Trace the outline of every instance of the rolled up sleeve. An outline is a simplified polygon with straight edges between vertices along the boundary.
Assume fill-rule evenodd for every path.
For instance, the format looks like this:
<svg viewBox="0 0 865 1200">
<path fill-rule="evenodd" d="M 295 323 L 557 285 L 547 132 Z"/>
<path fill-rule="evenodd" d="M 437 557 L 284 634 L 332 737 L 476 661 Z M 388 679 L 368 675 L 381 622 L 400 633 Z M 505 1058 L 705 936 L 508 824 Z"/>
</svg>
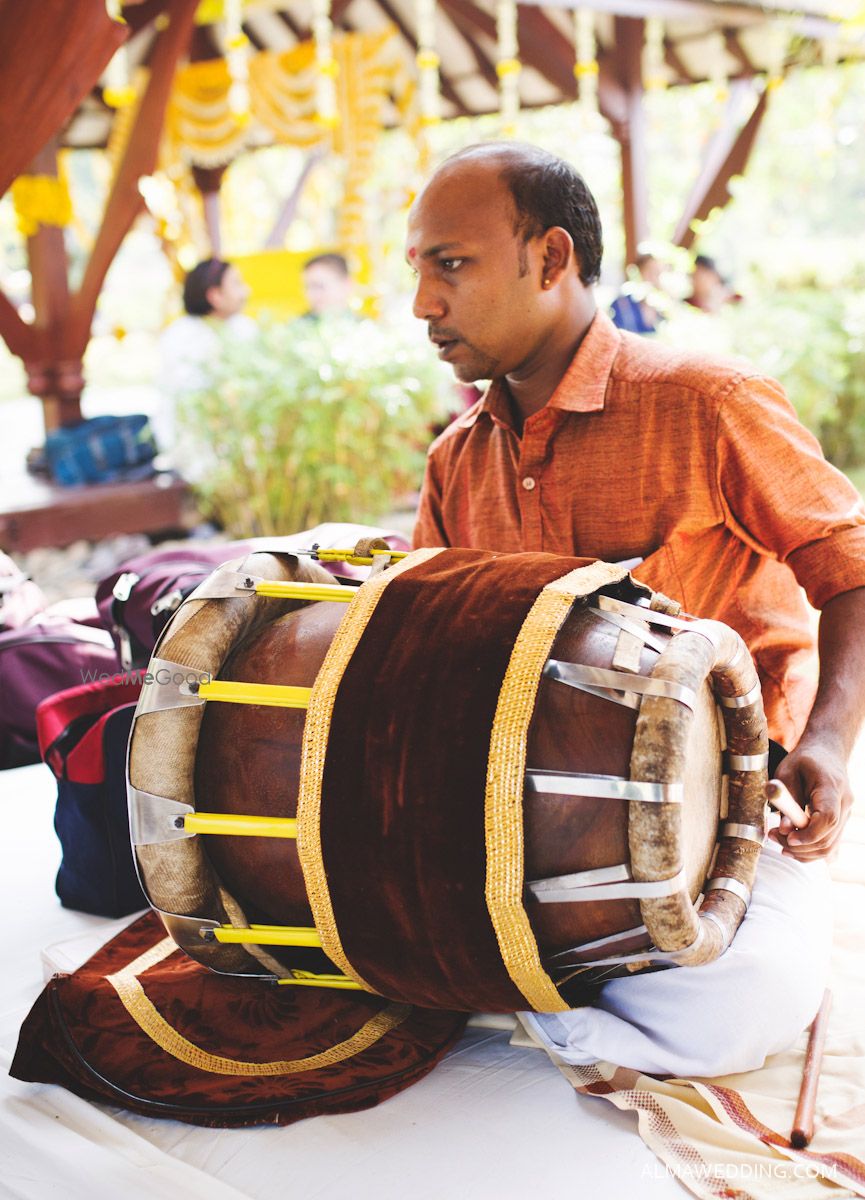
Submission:
<svg viewBox="0 0 865 1200">
<path fill-rule="evenodd" d="M 844 475 L 825 460 L 818 441 L 802 426 L 779 384 L 760 377 L 741 379 L 719 404 L 716 450 L 716 479 L 725 522 L 743 540 L 759 552 L 789 565 L 813 606 L 819 609 L 842 592 L 865 586 L 865 507 L 858 492 Z"/>
</svg>

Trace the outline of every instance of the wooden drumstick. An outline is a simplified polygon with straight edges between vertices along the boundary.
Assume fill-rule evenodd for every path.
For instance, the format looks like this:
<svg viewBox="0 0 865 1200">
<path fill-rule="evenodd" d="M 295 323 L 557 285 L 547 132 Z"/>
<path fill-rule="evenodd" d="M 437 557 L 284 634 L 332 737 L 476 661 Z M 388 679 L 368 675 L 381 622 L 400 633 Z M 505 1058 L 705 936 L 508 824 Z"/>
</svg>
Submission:
<svg viewBox="0 0 865 1200">
<path fill-rule="evenodd" d="M 801 1149 L 805 1148 L 813 1137 L 817 1090 L 832 1000 L 832 992 L 826 989 L 818 1012 L 811 1026 L 804 1064 L 802 1082 L 790 1137 L 791 1144 L 794 1148 Z"/>
<path fill-rule="evenodd" d="M 796 829 L 806 828 L 811 815 L 800 807 L 784 784 L 776 779 L 772 779 L 767 786 L 767 799 L 770 804 L 790 820 Z"/>
</svg>

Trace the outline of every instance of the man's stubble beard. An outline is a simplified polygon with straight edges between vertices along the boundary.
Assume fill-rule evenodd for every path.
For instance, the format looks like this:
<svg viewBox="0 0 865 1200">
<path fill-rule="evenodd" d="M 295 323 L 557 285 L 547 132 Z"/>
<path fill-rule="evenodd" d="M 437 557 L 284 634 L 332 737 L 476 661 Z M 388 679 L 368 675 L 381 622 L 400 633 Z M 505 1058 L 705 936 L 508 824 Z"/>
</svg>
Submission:
<svg viewBox="0 0 865 1200">
<path fill-rule="evenodd" d="M 472 383 L 489 380 L 496 379 L 500 360 L 486 354 L 473 344 L 465 340 L 461 339 L 463 346 L 470 350 L 473 356 L 473 360 L 463 364 L 456 363 L 452 365 L 455 377 L 462 383 Z"/>
</svg>

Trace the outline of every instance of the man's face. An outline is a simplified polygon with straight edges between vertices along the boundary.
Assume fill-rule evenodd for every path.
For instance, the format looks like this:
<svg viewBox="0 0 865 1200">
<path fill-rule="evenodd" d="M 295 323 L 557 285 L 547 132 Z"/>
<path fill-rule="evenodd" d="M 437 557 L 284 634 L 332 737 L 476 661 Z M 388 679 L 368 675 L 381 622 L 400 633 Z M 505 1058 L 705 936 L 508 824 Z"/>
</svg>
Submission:
<svg viewBox="0 0 865 1200">
<path fill-rule="evenodd" d="M 225 319 L 239 313 L 243 308 L 249 296 L 249 290 L 238 270 L 230 265 L 224 272 L 219 285 L 208 289 L 207 298 L 215 314 Z"/>
<path fill-rule="evenodd" d="M 327 263 L 316 263 L 306 268 L 303 273 L 303 283 L 310 310 L 317 315 L 344 312 L 349 306 L 351 283 L 350 278 Z"/>
<path fill-rule="evenodd" d="M 418 278 L 413 313 L 428 324 L 429 338 L 438 348 L 440 358 L 450 363 L 457 378 L 463 382 L 499 378 L 515 371 L 527 360 L 542 334 L 537 299 L 543 262 L 537 238 L 526 244 L 515 230 L 515 212 L 512 197 L 494 165 L 467 160 L 451 164 L 436 175 L 414 205 L 409 217 L 406 259 Z"/>
</svg>

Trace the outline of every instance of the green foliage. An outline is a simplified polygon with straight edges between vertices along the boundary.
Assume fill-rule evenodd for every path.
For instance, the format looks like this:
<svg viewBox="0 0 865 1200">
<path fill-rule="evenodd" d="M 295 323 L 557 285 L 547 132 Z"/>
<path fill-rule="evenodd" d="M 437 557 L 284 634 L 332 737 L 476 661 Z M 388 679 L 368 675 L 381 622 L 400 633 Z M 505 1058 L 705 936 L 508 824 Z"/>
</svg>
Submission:
<svg viewBox="0 0 865 1200">
<path fill-rule="evenodd" d="M 767 307 L 765 319 L 743 311 L 734 315 L 738 327 L 737 348 L 782 381 L 802 421 L 817 435 L 828 458 L 841 468 L 865 463 L 865 294 L 851 290 L 801 290 L 776 294 L 775 303 Z"/>
<path fill-rule="evenodd" d="M 419 487 L 432 423 L 446 412 L 449 384 L 440 366 L 426 348 L 412 348 L 371 321 L 338 320 L 264 325 L 258 338 L 246 343 L 225 343 L 223 355 L 209 367 L 209 387 L 183 400 L 178 416 L 190 459 L 203 465 L 196 487 L 204 508 L 235 536 L 279 534 L 299 530 L 323 521 L 359 521 L 379 519 L 403 492 Z"/>
<path fill-rule="evenodd" d="M 741 356 L 782 383 L 801 420 L 818 437 L 829 460 L 842 468 L 865 464 L 865 287 L 851 274 L 844 287 L 822 288 L 805 279 L 792 288 L 768 290 L 762 299 L 727 307 L 717 318 L 687 311 L 676 314 L 663 331 L 663 340 L 709 352 L 725 352 Z"/>
</svg>

